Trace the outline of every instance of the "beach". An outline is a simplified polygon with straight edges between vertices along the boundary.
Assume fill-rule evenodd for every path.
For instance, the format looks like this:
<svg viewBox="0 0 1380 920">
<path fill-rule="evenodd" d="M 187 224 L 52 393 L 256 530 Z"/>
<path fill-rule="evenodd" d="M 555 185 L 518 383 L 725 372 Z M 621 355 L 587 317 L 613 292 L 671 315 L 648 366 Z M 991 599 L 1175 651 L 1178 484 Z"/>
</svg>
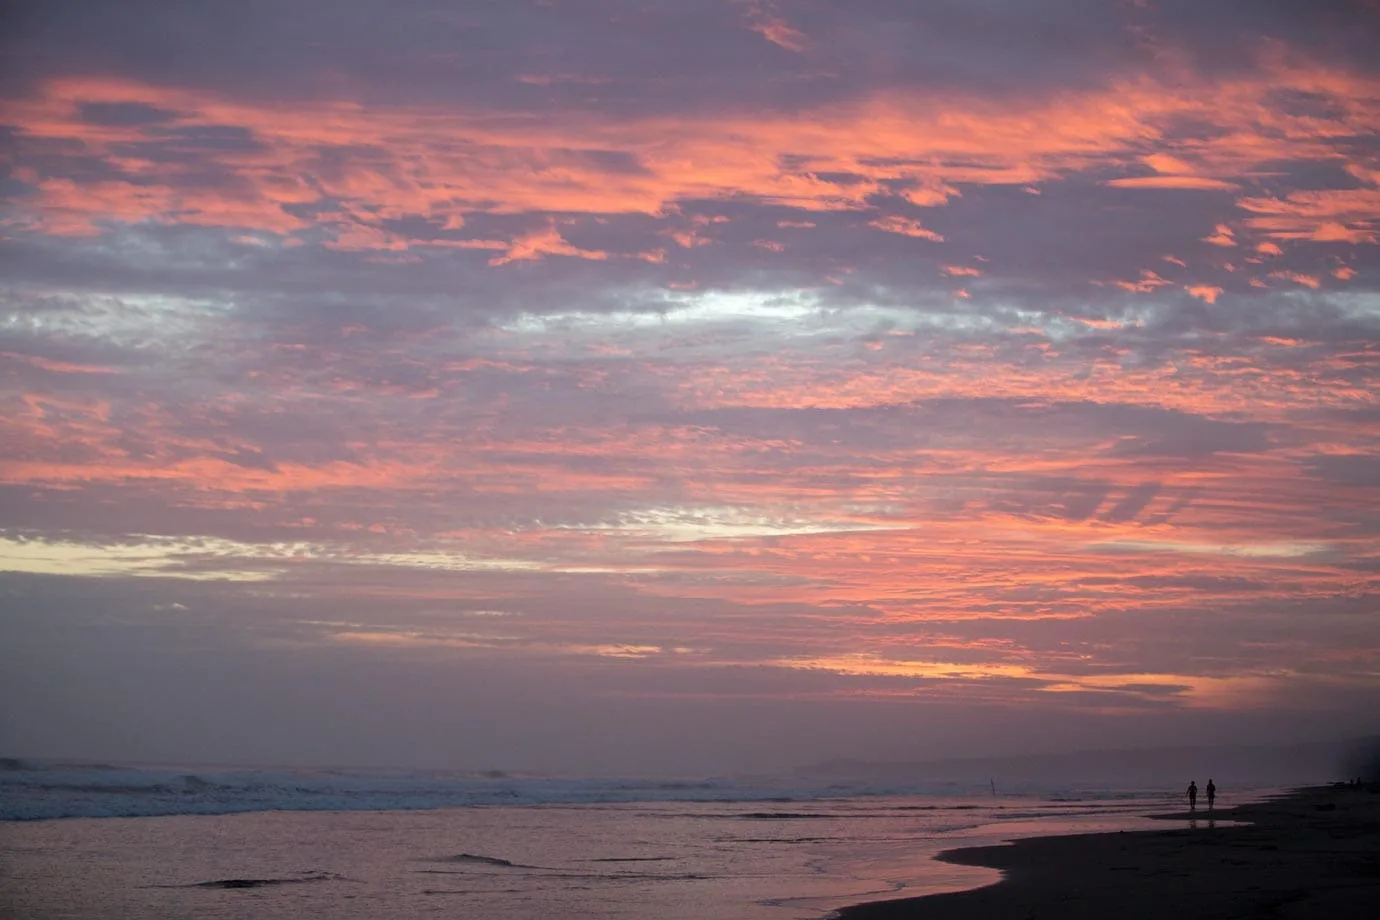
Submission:
<svg viewBox="0 0 1380 920">
<path fill-rule="evenodd" d="M 1190 918 L 1303 920 L 1373 916 L 1380 907 L 1380 785 L 1365 787 L 1337 786 L 1304 789 L 1283 797 L 1208 814 L 1201 808 L 1189 828 L 1032 838 L 1010 844 L 945 851 L 940 860 L 1002 870 L 1002 881 L 976 890 L 864 904 L 840 911 L 839 920 L 1088 920 L 1108 918 Z M 1164 817 L 1182 820 L 1183 813 Z"/>
<path fill-rule="evenodd" d="M 1288 918 L 1365 916 L 1364 908 L 1380 901 L 1380 794 L 1348 787 L 1293 792 L 1228 785 L 1231 808 L 1191 815 L 1165 790 L 1066 789 L 1061 792 L 948 795 L 916 788 L 900 793 L 761 777 L 678 782 L 453 772 L 46 763 L 15 760 L 0 777 L 0 919 L 194 917 L 209 920 L 404 920 L 441 913 L 506 920 L 542 917 L 683 920 L 924 920 L 930 918 L 1214 917 Z"/>
</svg>

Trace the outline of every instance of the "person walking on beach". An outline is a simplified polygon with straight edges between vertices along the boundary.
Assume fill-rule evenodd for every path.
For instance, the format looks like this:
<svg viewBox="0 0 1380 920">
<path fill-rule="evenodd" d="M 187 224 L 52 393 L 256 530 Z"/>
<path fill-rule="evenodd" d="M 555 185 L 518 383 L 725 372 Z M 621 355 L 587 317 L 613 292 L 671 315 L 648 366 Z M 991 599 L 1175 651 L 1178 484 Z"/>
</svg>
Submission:
<svg viewBox="0 0 1380 920">
<path fill-rule="evenodd" d="M 1213 809 L 1216 792 L 1216 787 L 1211 777 L 1206 786 L 1207 806 L 1210 813 Z"/>
<path fill-rule="evenodd" d="M 1187 793 L 1190 804 L 1190 811 L 1196 811 L 1197 786 L 1195 780 L 1191 780 L 1187 789 Z"/>
</svg>

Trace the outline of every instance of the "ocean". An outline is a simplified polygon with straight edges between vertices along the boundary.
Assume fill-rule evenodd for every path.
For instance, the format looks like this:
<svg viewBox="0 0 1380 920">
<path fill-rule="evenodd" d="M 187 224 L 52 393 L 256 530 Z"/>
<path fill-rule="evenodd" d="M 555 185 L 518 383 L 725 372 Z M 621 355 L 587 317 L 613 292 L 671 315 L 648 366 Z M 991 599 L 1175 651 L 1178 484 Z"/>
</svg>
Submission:
<svg viewBox="0 0 1380 920">
<path fill-rule="evenodd" d="M 45 920 L 60 918 L 331 918 L 345 920 L 434 917 L 504 920 L 633 918 L 651 920 L 821 920 L 839 907 L 864 901 L 961 889 L 996 881 L 994 871 L 933 861 L 943 849 L 1045 834 L 1166 827 L 1144 815 L 1181 809 L 1180 799 L 1161 790 L 1052 789 L 1011 791 L 806 782 L 798 778 L 724 778 L 681 782 L 421 771 L 252 770 L 10 763 L 0 773 L 0 917 Z"/>
</svg>

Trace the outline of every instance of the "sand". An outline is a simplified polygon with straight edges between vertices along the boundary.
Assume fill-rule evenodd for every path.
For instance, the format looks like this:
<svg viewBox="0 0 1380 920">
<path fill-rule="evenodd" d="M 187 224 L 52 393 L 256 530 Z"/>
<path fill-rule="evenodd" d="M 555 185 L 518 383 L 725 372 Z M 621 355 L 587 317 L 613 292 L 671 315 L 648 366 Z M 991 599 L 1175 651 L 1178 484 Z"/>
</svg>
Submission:
<svg viewBox="0 0 1380 920">
<path fill-rule="evenodd" d="M 1327 787 L 1301 790 L 1282 798 L 1229 810 L 1219 809 L 1211 822 L 1200 808 L 1196 828 L 1036 838 L 1005 845 L 947 851 L 939 858 L 956 863 L 1002 869 L 1004 879 L 996 884 L 971 891 L 860 905 L 840 912 L 842 920 L 1088 920 L 1149 918 L 1235 920 L 1300 920 L 1380 917 L 1380 785 L 1361 788 Z M 1241 827 L 1219 824 L 1227 820 L 1251 822 Z"/>
</svg>

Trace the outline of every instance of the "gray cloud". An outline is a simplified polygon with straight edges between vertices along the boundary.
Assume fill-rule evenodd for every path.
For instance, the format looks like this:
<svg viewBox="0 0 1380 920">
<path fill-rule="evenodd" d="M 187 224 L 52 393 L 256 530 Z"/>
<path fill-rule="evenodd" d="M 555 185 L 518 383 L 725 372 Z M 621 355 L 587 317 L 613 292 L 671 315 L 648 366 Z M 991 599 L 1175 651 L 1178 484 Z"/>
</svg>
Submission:
<svg viewBox="0 0 1380 920">
<path fill-rule="evenodd" d="M 376 762 L 596 770 L 780 766 L 847 748 L 885 757 L 986 734 L 1015 749 L 1091 739 L 1266 737 L 1278 711 L 1295 737 L 1368 719 L 1376 666 L 1365 629 L 1377 592 L 1377 379 L 1380 135 L 1374 11 L 1367 3 L 786 2 L 759 9 L 720 0 L 442 5 L 423 2 L 106 4 L 57 0 L 5 11 L 0 141 L 6 155 L 0 301 L 0 691 L 0 737 L 33 752 L 104 757 Z"/>
</svg>

